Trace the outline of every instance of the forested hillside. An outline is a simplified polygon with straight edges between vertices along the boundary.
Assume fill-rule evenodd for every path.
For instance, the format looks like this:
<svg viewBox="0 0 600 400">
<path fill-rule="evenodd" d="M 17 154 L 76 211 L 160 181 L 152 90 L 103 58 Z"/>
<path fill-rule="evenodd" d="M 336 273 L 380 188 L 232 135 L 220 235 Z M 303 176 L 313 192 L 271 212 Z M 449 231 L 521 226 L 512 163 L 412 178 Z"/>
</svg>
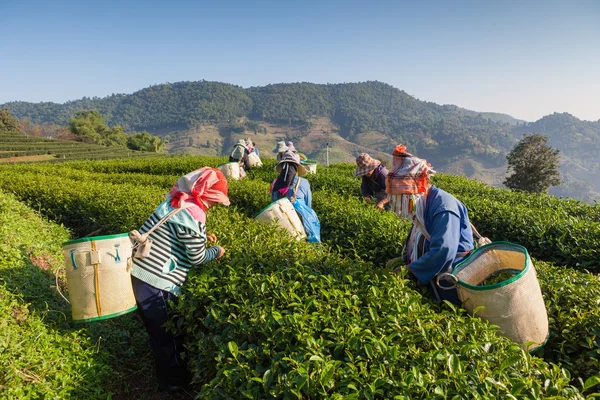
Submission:
<svg viewBox="0 0 600 400">
<path fill-rule="evenodd" d="M 314 117 L 327 117 L 337 126 L 342 137 L 378 131 L 396 142 L 403 142 L 424 155 L 454 157 L 460 154 L 481 154 L 503 163 L 503 154 L 513 143 L 509 122 L 494 122 L 494 115 L 487 117 L 453 106 L 443 106 L 419 100 L 389 85 L 379 82 L 317 85 L 309 83 L 279 84 L 244 89 L 238 86 L 214 82 L 200 81 L 158 85 L 149 87 L 130 95 L 114 95 L 104 98 L 85 98 L 63 104 L 14 102 L 3 105 L 19 118 L 29 118 L 35 123 L 65 124 L 78 110 L 96 108 L 110 125 L 120 125 L 130 130 L 148 130 L 153 132 L 185 129 L 198 122 L 229 123 L 241 118 L 287 125 L 308 125 Z M 500 113 L 498 119 L 505 118 Z"/>
<path fill-rule="evenodd" d="M 245 89 L 239 86 L 217 82 L 200 81 L 155 85 L 129 95 L 116 94 L 103 98 L 86 98 L 62 104 L 15 102 L 4 104 L 16 117 L 29 119 L 35 123 L 65 124 L 78 110 L 97 109 L 110 126 L 119 125 L 130 131 L 145 130 L 179 142 L 169 149 L 185 151 L 203 148 L 198 154 L 217 155 L 225 153 L 238 136 L 261 133 L 270 134 L 257 139 L 263 148 L 270 147 L 278 140 L 289 139 L 303 142 L 303 150 L 312 157 L 324 160 L 322 150 L 328 142 L 337 161 L 349 161 L 361 151 L 389 154 L 395 143 L 405 143 L 412 151 L 430 160 L 438 169 L 479 178 L 491 184 L 499 184 L 503 178 L 506 154 L 525 133 L 541 133 L 550 136 L 550 144 L 560 150 L 563 157 L 562 170 L 566 183 L 554 192 L 560 195 L 571 195 L 589 202 L 600 189 L 600 163 L 595 159 L 600 150 L 600 122 L 582 121 L 568 114 L 553 114 L 533 123 L 517 120 L 505 114 L 467 110 L 453 105 L 440 105 L 419 100 L 403 91 L 381 82 L 330 84 L 299 83 L 270 85 Z"/>
</svg>

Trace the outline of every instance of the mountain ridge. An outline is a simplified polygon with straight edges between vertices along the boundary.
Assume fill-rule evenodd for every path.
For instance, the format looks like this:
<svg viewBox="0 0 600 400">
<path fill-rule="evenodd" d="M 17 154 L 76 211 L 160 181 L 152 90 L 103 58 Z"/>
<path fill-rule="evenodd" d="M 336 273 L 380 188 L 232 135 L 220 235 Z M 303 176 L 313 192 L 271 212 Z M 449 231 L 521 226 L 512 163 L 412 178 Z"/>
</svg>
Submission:
<svg viewBox="0 0 600 400">
<path fill-rule="evenodd" d="M 263 147 L 272 145 L 276 139 L 293 139 L 300 142 L 305 136 L 308 148 L 314 139 L 321 150 L 327 135 L 337 135 L 342 160 L 352 160 L 362 149 L 390 154 L 394 143 L 404 143 L 416 154 L 445 166 L 455 163 L 472 168 L 494 170 L 495 177 L 489 183 L 500 184 L 498 168 L 505 165 L 505 157 L 522 135 L 528 133 L 541 133 L 550 136 L 550 145 L 559 149 L 564 159 L 561 169 L 569 182 L 588 181 L 592 190 L 600 191 L 600 165 L 595 159 L 600 150 L 600 122 L 582 121 L 567 113 L 555 113 L 533 122 L 527 122 L 502 113 L 472 111 L 453 105 L 443 105 L 419 100 L 402 90 L 378 81 L 339 84 L 283 83 L 246 88 L 226 83 L 206 81 L 189 81 L 148 86 L 131 94 L 115 94 L 102 98 L 84 98 L 60 104 L 48 102 L 42 103 L 12 102 L 0 106 L 6 107 L 17 117 L 30 119 L 35 123 L 65 124 L 78 110 L 97 109 L 109 125 L 122 125 L 128 130 L 146 130 L 174 141 L 187 139 L 192 146 L 178 146 L 182 152 L 199 148 L 214 149 L 214 153 L 225 153 L 234 139 L 244 135 L 266 134 L 273 137 L 263 141 Z M 218 132 L 205 137 L 192 133 L 197 126 L 211 126 L 204 131 Z M 318 132 L 312 129 L 316 121 L 327 127 Z M 482 167 L 480 160 L 486 160 L 490 166 Z M 379 137 L 377 144 L 370 137 Z M 464 159 L 474 160 L 470 165 Z"/>
</svg>

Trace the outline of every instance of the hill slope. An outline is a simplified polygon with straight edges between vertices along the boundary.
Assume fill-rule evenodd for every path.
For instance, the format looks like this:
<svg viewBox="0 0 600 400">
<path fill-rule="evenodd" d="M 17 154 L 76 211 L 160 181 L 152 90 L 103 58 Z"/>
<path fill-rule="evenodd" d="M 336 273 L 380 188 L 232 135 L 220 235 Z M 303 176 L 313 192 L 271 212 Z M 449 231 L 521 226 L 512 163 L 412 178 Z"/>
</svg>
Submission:
<svg viewBox="0 0 600 400">
<path fill-rule="evenodd" d="M 84 109 L 97 109 L 111 126 L 118 124 L 130 130 L 147 130 L 170 140 L 169 150 L 208 155 L 224 154 L 239 137 L 251 136 L 264 152 L 279 140 L 290 139 L 300 143 L 299 148 L 320 161 L 325 161 L 325 144 L 330 142 L 330 155 L 337 161 L 350 161 L 362 151 L 373 152 L 377 157 L 385 158 L 397 143 L 406 143 L 411 151 L 429 160 L 441 171 L 450 171 L 484 179 L 487 183 L 500 184 L 504 176 L 506 154 L 525 133 L 539 132 L 551 136 L 550 144 L 560 149 L 564 157 L 563 170 L 567 183 L 558 194 L 569 194 L 591 201 L 590 193 L 581 194 L 582 180 L 591 181 L 593 190 L 600 191 L 600 166 L 596 159 L 600 145 L 600 122 L 581 121 L 567 114 L 556 114 L 532 123 L 517 120 L 505 114 L 478 112 L 454 106 L 421 101 L 396 88 L 380 82 L 332 84 L 293 83 L 247 88 L 217 82 L 200 81 L 155 85 L 128 95 L 116 94 L 103 98 L 86 98 L 61 104 L 13 102 L 4 105 L 18 118 L 30 118 L 33 122 L 64 124 L 78 111 Z"/>
</svg>

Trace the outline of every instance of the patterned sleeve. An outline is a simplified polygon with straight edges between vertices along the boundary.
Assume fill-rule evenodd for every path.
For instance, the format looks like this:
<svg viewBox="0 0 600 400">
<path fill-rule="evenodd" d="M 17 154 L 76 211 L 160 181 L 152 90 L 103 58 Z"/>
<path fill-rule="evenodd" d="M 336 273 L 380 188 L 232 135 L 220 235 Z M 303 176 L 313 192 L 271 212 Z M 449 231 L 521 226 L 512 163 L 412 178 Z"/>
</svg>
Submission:
<svg viewBox="0 0 600 400">
<path fill-rule="evenodd" d="M 196 266 L 210 261 L 216 258 L 219 253 L 219 246 L 206 247 L 207 242 L 205 226 L 199 223 L 200 230 L 200 234 L 194 232 L 187 228 L 182 227 L 178 227 L 177 232 L 177 237 L 181 244 L 182 243 L 186 250 L 186 254 L 191 264 Z"/>
</svg>

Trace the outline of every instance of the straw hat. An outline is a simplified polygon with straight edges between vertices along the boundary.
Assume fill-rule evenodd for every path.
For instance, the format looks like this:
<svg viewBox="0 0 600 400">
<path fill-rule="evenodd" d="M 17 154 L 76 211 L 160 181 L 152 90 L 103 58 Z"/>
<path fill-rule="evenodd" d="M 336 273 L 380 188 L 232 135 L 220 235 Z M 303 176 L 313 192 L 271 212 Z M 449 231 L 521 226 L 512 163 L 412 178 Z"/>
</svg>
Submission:
<svg viewBox="0 0 600 400">
<path fill-rule="evenodd" d="M 273 151 L 273 153 L 279 153 L 284 152 L 288 150 L 288 148 L 284 141 L 279 141 Z"/>
<path fill-rule="evenodd" d="M 297 164 L 297 175 L 301 177 L 301 176 L 305 176 L 308 172 L 305 167 L 301 164 L 299 156 L 291 152 L 286 152 L 282 157 L 282 158 L 276 166 L 275 168 L 278 173 L 280 173 L 282 169 L 283 165 L 282 164 L 287 162 Z"/>
<path fill-rule="evenodd" d="M 357 168 L 355 172 L 355 176 L 362 176 L 367 174 L 379 166 L 382 163 L 378 160 L 374 159 L 367 153 L 361 153 L 356 159 Z"/>
<path fill-rule="evenodd" d="M 294 145 L 293 142 L 289 141 L 287 143 L 288 150 L 293 152 L 297 152 L 297 150 L 296 150 Z"/>
</svg>

